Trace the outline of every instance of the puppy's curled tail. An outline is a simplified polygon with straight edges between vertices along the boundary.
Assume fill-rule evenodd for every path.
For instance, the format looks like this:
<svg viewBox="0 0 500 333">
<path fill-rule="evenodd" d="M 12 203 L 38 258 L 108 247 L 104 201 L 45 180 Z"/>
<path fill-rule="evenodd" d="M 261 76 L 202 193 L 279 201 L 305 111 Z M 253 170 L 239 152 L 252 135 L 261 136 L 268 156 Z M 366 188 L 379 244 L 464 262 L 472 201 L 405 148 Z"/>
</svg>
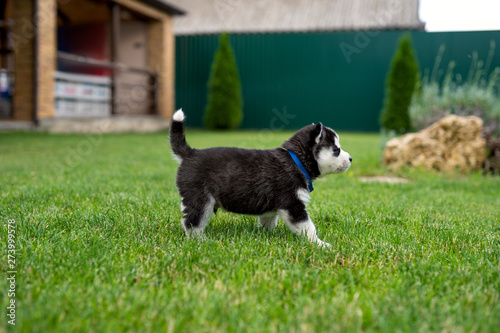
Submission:
<svg viewBox="0 0 500 333">
<path fill-rule="evenodd" d="M 187 143 L 185 138 L 184 129 L 184 122 L 185 116 L 183 111 L 180 109 L 174 113 L 170 126 L 170 143 L 172 151 L 178 161 L 181 162 L 184 158 L 188 157 L 193 154 L 193 150 Z"/>
</svg>

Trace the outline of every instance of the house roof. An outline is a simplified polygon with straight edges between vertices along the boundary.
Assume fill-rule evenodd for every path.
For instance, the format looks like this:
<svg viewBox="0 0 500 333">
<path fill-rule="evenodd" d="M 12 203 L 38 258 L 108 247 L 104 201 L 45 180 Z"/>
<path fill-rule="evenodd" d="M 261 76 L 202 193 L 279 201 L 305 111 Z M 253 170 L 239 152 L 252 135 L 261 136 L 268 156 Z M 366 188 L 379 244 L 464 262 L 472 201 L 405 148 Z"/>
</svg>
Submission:
<svg viewBox="0 0 500 333">
<path fill-rule="evenodd" d="M 185 11 L 176 6 L 173 5 L 168 2 L 160 0 L 138 0 L 141 2 L 162 11 L 172 15 L 184 15 Z"/>
<path fill-rule="evenodd" d="M 236 33 L 259 32 L 296 32 L 319 31 L 369 30 L 398 29 L 423 29 L 424 25 L 418 17 L 419 0 L 272 0 L 167 0 L 172 4 L 181 6 L 186 9 L 187 15 L 175 19 L 174 26 L 174 34 L 181 35 L 218 33 L 223 31 Z"/>
</svg>

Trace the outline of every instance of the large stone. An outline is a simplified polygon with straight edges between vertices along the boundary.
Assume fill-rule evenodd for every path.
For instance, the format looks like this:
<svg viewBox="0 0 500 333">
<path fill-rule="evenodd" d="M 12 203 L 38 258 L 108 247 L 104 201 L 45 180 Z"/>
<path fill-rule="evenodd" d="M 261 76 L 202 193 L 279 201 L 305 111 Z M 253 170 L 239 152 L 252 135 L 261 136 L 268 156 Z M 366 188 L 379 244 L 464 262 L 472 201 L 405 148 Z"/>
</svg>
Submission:
<svg viewBox="0 0 500 333">
<path fill-rule="evenodd" d="M 411 133 L 387 142 L 382 158 L 383 164 L 393 169 L 398 169 L 403 166 L 416 167 L 432 170 L 451 172 L 459 171 L 464 172 L 480 169 L 485 158 L 485 141 L 482 137 L 482 120 L 476 116 L 462 117 L 450 115 L 417 133 Z"/>
</svg>

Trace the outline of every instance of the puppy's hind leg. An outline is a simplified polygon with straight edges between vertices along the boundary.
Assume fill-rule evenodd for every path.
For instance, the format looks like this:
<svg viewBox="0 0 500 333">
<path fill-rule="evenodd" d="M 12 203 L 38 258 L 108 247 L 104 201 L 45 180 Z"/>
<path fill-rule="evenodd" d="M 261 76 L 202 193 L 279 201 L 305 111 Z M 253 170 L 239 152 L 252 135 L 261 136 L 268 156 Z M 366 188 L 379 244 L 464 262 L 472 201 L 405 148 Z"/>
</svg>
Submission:
<svg viewBox="0 0 500 333">
<path fill-rule="evenodd" d="M 273 212 L 275 213 L 269 213 L 262 215 L 258 217 L 258 221 L 260 226 L 267 229 L 269 231 L 273 231 L 277 224 L 277 220 L 278 216 L 277 213 Z"/>
<path fill-rule="evenodd" d="M 181 205 L 183 216 L 182 223 L 187 236 L 190 237 L 195 237 L 199 236 L 203 234 L 204 229 L 208 223 L 208 221 L 212 215 L 214 210 L 215 200 L 213 197 L 209 196 L 204 200 L 196 201 L 198 200 L 187 200 L 183 199 Z"/>
</svg>

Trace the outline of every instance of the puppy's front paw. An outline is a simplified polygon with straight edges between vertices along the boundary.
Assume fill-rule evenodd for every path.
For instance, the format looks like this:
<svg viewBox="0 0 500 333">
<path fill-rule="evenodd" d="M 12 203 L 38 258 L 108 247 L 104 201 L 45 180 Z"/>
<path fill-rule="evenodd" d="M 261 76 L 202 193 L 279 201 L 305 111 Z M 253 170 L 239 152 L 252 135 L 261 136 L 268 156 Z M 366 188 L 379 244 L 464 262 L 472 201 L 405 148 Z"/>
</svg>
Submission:
<svg viewBox="0 0 500 333">
<path fill-rule="evenodd" d="M 319 239 L 316 240 L 318 241 L 316 241 L 319 246 L 326 248 L 330 248 L 332 247 L 331 244 L 324 242 Z"/>
</svg>

